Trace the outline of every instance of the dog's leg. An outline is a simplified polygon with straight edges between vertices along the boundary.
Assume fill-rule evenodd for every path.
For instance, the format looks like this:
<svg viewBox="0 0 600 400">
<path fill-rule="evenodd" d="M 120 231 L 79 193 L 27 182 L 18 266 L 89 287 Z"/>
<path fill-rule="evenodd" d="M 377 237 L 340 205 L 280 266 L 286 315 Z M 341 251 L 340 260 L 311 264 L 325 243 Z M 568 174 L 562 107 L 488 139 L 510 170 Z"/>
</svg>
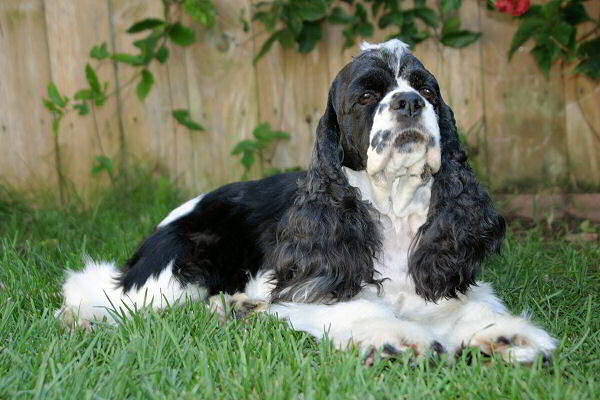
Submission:
<svg viewBox="0 0 600 400">
<path fill-rule="evenodd" d="M 317 338 L 328 337 L 338 349 L 346 349 L 352 346 L 359 347 L 362 354 L 370 357 L 374 351 L 380 351 L 383 356 L 392 356 L 405 351 L 411 351 L 417 356 L 429 353 L 440 353 L 446 351 L 429 330 L 414 322 L 397 318 L 391 306 L 382 302 L 359 299 L 328 305 L 324 304 L 284 303 L 270 305 L 267 311 L 289 322 L 293 329 L 309 333 Z"/>
<path fill-rule="evenodd" d="M 526 318 L 511 315 L 497 298 L 488 284 L 480 282 L 478 287 L 473 287 L 461 302 L 462 305 L 447 327 L 448 340 L 453 347 L 452 351 L 458 351 L 466 347 L 477 347 L 485 354 L 497 354 L 507 361 L 527 364 L 532 363 L 538 355 L 547 360 L 556 346 L 556 341 L 544 330 L 536 326 Z"/>
</svg>

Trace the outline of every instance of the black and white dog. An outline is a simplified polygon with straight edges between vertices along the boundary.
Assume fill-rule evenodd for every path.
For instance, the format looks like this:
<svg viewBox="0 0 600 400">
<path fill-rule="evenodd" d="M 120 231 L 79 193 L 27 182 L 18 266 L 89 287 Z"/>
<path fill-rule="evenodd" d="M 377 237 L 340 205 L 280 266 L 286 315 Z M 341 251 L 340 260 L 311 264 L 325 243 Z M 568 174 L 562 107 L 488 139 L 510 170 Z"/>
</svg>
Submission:
<svg viewBox="0 0 600 400">
<path fill-rule="evenodd" d="M 149 304 L 156 310 L 184 298 L 206 300 L 222 312 L 221 297 L 236 311 L 265 311 L 288 321 L 294 329 L 308 332 L 318 338 L 327 335 L 341 349 L 353 344 L 364 350 L 379 349 L 392 353 L 409 349 L 419 354 L 444 351 L 451 353 L 472 345 L 511 361 L 530 362 L 538 355 L 548 356 L 557 345 L 553 338 L 525 318 L 512 316 L 486 283 L 474 281 L 484 259 L 500 249 L 505 229 L 504 219 L 495 211 L 485 190 L 476 182 L 458 138 L 452 110 L 443 102 L 436 80 L 402 42 L 393 40 L 377 45 L 363 44 L 362 52 L 340 71 L 331 87 L 325 112 L 320 121 L 308 172 L 283 174 L 256 181 L 230 184 L 189 201 L 168 214 L 120 271 L 111 263 L 98 263 L 87 259 L 84 271 L 70 271 L 63 286 L 64 305 L 57 315 L 66 322 L 89 326 L 95 320 L 114 321 L 111 309 L 126 306 L 135 310 Z"/>
</svg>

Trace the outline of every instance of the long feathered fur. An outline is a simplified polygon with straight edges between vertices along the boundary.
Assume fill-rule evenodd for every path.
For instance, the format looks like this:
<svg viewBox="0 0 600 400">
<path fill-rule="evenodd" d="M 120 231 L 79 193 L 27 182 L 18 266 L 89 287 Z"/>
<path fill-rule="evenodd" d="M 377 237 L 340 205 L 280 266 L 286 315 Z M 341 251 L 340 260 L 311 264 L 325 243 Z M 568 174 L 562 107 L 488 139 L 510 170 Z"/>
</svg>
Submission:
<svg viewBox="0 0 600 400">
<path fill-rule="evenodd" d="M 505 232 L 505 220 L 495 210 L 487 193 L 477 181 L 467 162 L 467 157 L 460 145 L 452 109 L 442 102 L 439 119 L 442 152 L 441 167 L 434 177 L 427 221 L 420 228 L 413 242 L 409 262 L 409 273 L 414 281 L 417 293 L 427 300 L 436 301 L 442 298 L 454 298 L 460 293 L 465 293 L 470 286 L 475 284 L 475 279 L 481 263 L 488 255 L 499 252 Z"/>
<path fill-rule="evenodd" d="M 349 299 L 358 293 L 366 283 L 379 284 L 374 278 L 374 260 L 381 247 L 381 236 L 376 214 L 370 205 L 361 200 L 357 189 L 350 186 L 342 170 L 343 150 L 341 144 L 341 134 L 334 105 L 335 81 L 330 91 L 326 110 L 318 125 L 316 139 L 307 175 L 298 182 L 298 193 L 293 204 L 278 224 L 276 234 L 276 245 L 272 252 L 266 256 L 265 267 L 273 270 L 276 284 L 271 297 L 271 301 L 315 302 L 319 301 L 330 302 Z"/>
</svg>

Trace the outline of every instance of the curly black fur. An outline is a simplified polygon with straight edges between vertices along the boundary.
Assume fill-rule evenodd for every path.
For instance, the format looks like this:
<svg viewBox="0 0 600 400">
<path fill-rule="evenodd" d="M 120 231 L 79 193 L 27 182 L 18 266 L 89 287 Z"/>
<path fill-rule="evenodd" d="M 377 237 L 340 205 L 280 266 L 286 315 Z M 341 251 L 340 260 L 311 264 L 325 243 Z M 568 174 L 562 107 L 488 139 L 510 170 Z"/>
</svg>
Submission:
<svg viewBox="0 0 600 400">
<path fill-rule="evenodd" d="M 343 150 L 341 136 L 334 105 L 335 93 L 335 81 L 329 95 L 327 108 L 319 123 L 311 161 L 307 175 L 299 180 L 298 194 L 293 204 L 278 224 L 276 236 L 277 243 L 273 251 L 266 255 L 265 267 L 274 270 L 276 286 L 272 293 L 272 301 L 287 301 L 306 302 L 347 300 L 357 294 L 366 283 L 379 284 L 374 278 L 374 260 L 381 247 L 381 237 L 374 209 L 361 199 L 358 190 L 350 186 L 342 170 Z"/>
<path fill-rule="evenodd" d="M 442 298 L 455 298 L 460 293 L 465 293 L 470 285 L 475 284 L 476 275 L 480 269 L 480 263 L 489 255 L 499 251 L 505 231 L 505 221 L 495 210 L 487 193 L 476 180 L 467 162 L 467 158 L 459 143 L 453 111 L 442 102 L 439 114 L 439 122 L 441 134 L 442 160 L 440 169 L 434 176 L 431 199 L 427 221 L 420 228 L 415 238 L 409 261 L 409 272 L 414 281 L 417 293 L 427 300 L 436 301 Z"/>
</svg>

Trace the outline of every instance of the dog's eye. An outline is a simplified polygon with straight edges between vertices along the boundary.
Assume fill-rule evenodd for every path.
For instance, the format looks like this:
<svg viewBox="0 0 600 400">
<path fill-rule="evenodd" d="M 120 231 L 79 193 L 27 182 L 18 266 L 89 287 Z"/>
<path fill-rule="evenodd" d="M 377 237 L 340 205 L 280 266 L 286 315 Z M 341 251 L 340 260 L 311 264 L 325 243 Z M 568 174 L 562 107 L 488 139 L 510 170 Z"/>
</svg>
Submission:
<svg viewBox="0 0 600 400">
<path fill-rule="evenodd" d="M 369 92 L 365 92 L 360 96 L 358 102 L 360 103 L 358 104 L 364 105 L 371 104 L 377 101 L 377 99 L 375 95 L 373 93 Z"/>
<path fill-rule="evenodd" d="M 431 103 L 434 104 L 435 98 L 435 94 L 431 89 L 424 87 L 419 90 L 419 92 L 420 94 Z"/>
</svg>

